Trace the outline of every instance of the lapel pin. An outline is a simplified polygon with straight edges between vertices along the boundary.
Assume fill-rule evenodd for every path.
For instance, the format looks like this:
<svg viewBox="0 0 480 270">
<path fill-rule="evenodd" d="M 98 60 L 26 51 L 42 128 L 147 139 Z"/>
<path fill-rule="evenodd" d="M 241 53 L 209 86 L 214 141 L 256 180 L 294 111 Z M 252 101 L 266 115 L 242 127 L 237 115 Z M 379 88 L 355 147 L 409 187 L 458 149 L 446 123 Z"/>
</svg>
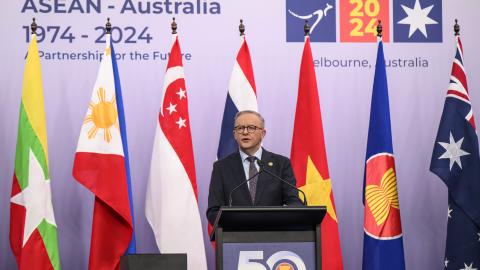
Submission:
<svg viewBox="0 0 480 270">
<path fill-rule="evenodd" d="M 273 162 L 268 162 L 268 166 L 271 167 L 273 166 Z"/>
</svg>

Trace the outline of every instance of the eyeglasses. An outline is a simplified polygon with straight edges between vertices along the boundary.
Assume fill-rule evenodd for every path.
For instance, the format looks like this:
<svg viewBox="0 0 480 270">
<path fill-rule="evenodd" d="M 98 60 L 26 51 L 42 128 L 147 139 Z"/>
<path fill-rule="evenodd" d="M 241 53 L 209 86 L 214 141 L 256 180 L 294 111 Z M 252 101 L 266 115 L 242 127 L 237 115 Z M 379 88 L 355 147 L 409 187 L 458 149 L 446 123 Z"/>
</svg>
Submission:
<svg viewBox="0 0 480 270">
<path fill-rule="evenodd" d="M 263 130 L 263 128 L 255 126 L 256 125 L 250 125 L 246 126 L 235 126 L 233 130 L 237 133 L 243 133 L 246 129 L 248 133 L 253 133 L 257 130 Z"/>
</svg>

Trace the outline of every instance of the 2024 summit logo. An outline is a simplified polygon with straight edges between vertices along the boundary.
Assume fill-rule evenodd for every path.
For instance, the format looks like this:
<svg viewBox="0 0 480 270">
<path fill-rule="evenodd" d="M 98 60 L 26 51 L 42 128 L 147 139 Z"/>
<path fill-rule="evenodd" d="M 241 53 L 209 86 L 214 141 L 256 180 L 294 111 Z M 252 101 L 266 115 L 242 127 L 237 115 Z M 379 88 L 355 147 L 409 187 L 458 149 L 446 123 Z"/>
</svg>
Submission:
<svg viewBox="0 0 480 270">
<path fill-rule="evenodd" d="M 286 20 L 287 42 L 304 42 L 303 29 L 304 21 L 308 20 L 311 27 L 310 32 L 310 41 L 315 42 L 376 42 L 376 27 L 378 20 L 382 20 L 383 30 L 383 42 L 389 42 L 391 38 L 391 32 L 393 32 L 393 42 L 404 43 L 424 42 L 431 43 L 437 43 L 442 42 L 442 1 L 434 0 L 395 0 L 390 8 L 390 0 L 286 0 Z M 337 31 L 337 16 L 339 16 L 339 31 Z M 339 40 L 336 39 L 339 32 Z"/>
</svg>

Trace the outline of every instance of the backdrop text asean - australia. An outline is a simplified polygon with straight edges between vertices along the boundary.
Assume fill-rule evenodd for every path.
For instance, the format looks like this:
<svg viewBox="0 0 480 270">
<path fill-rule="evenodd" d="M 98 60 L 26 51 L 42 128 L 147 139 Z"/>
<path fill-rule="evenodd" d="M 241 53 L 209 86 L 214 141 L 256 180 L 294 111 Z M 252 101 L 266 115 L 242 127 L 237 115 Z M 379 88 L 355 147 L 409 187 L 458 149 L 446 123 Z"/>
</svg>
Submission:
<svg viewBox="0 0 480 270">
<path fill-rule="evenodd" d="M 62 0 L 24 0 L 23 4 L 21 7 L 21 13 L 56 13 L 60 14 L 67 13 L 89 14 L 92 13 L 99 14 L 106 10 L 118 10 L 120 14 L 187 14 L 221 14 L 221 6 L 219 2 L 206 0 L 180 1 L 180 0 L 147 1 L 139 0 L 125 0 L 114 3 L 98 0 L 72 0 L 68 1 Z"/>
</svg>

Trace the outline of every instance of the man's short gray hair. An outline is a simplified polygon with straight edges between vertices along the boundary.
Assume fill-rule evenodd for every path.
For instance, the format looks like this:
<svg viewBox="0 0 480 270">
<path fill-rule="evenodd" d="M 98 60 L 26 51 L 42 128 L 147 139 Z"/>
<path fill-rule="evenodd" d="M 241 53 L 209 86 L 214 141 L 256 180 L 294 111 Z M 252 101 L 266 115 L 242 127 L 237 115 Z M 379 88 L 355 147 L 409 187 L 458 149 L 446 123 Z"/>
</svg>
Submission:
<svg viewBox="0 0 480 270">
<path fill-rule="evenodd" d="M 234 122 L 235 123 L 238 117 L 244 114 L 253 114 L 257 116 L 261 121 L 261 128 L 264 128 L 265 126 L 265 121 L 261 114 L 253 110 L 242 110 L 244 111 L 240 111 L 235 115 Z"/>
</svg>

